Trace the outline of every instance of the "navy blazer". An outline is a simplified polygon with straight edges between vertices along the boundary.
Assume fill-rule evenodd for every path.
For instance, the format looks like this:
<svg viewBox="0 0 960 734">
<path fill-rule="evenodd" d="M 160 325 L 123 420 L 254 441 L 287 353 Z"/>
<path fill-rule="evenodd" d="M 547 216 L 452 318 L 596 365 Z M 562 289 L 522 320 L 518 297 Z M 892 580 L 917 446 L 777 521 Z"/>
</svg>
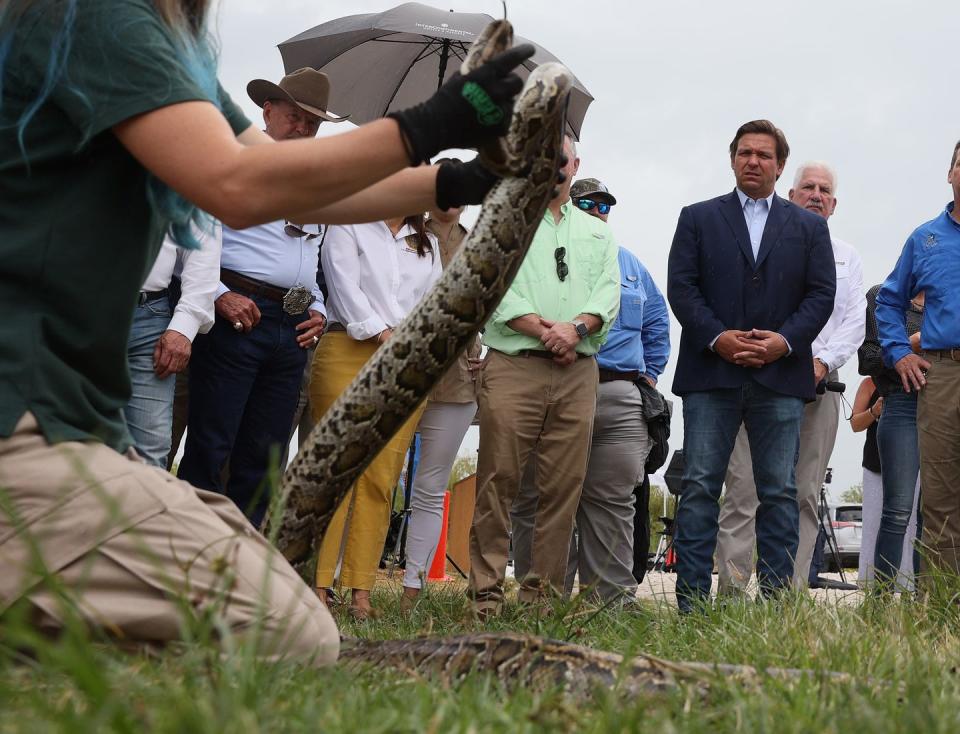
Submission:
<svg viewBox="0 0 960 734">
<path fill-rule="evenodd" d="M 826 220 L 774 195 L 756 261 L 738 194 L 734 191 L 729 194 L 682 208 L 669 257 L 668 274 L 668 300 L 683 329 L 672 392 L 678 394 L 722 388 L 737 388 L 752 380 L 778 393 L 812 400 L 815 396 L 811 344 L 831 316 L 836 288 L 836 274 L 832 245 Z M 741 367 L 724 360 L 709 347 L 712 341 L 725 330 L 769 329 L 785 336 L 793 353 L 760 368 Z"/>
</svg>

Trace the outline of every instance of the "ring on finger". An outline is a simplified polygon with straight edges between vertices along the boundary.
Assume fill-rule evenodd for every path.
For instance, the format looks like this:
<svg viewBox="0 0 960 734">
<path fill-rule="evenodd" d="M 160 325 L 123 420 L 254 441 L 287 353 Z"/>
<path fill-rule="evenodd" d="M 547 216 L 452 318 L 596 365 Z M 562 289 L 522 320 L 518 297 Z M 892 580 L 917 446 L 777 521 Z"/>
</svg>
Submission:
<svg viewBox="0 0 960 734">
<path fill-rule="evenodd" d="M 319 337 L 315 335 L 312 337 L 312 341 L 313 345 L 317 345 L 319 341 Z"/>
<path fill-rule="evenodd" d="M 234 330 L 238 331 L 242 330 L 243 326 L 242 322 L 238 320 L 234 322 L 232 326 L 233 326 Z"/>
</svg>

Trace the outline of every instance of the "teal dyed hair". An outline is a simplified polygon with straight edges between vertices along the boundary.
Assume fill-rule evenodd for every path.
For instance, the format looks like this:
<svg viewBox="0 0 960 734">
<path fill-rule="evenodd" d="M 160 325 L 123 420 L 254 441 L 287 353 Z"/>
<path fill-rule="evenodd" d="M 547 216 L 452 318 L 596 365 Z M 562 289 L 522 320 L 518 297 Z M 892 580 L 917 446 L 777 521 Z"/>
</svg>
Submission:
<svg viewBox="0 0 960 734">
<path fill-rule="evenodd" d="M 29 167 L 29 154 L 23 137 L 29 123 L 49 97 L 63 76 L 69 61 L 79 0 L 0 0 L 0 108 L 2 108 L 6 65 L 12 51 L 17 28 L 27 11 L 36 8 L 56 30 L 43 80 L 36 96 L 16 122 L 16 136 L 25 161 Z M 217 63 L 216 50 L 205 29 L 205 3 L 197 0 L 182 0 L 184 8 L 175 2 L 158 3 L 158 12 L 170 30 L 172 39 L 179 50 L 185 69 L 207 98 L 221 109 L 216 73 Z M 180 246 L 190 249 L 198 249 L 197 231 L 212 231 L 212 218 L 154 176 L 148 173 L 146 196 L 153 210 L 167 222 L 170 235 Z M 88 139 L 85 130 L 81 147 Z M 71 90 L 82 98 L 81 90 Z"/>
</svg>

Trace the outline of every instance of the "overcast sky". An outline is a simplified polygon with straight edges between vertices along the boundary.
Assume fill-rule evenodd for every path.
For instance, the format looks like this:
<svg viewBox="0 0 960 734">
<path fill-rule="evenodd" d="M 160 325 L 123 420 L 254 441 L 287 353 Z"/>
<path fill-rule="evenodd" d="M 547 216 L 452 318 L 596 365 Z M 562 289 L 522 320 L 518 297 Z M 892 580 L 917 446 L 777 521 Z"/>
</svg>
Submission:
<svg viewBox="0 0 960 734">
<path fill-rule="evenodd" d="M 887 0 L 841 0 L 817 3 L 763 3 L 699 1 L 582 3 L 565 0 L 513 0 L 507 10 L 517 32 L 545 47 L 568 65 L 595 97 L 582 129 L 580 175 L 603 179 L 619 200 L 609 219 L 619 242 L 640 256 L 660 286 L 665 287 L 667 254 L 681 206 L 732 190 L 734 184 L 726 149 L 739 123 L 768 117 L 785 131 L 793 152 L 776 191 L 785 198 L 797 166 L 808 158 L 829 160 L 838 170 L 838 209 L 830 224 L 832 233 L 854 245 L 863 257 L 867 285 L 882 281 L 893 267 L 904 240 L 914 227 L 938 214 L 951 195 L 945 179 L 953 146 L 960 136 L 960 113 L 955 80 L 957 62 L 956 1 L 904 3 Z M 345 15 L 387 10 L 391 1 L 309 2 L 302 0 L 222 0 L 217 17 L 223 83 L 252 119 L 259 120 L 259 111 L 245 95 L 246 82 L 257 76 L 278 81 L 284 72 L 276 44 L 320 23 Z M 861 481 L 861 439 L 842 421 L 832 462 L 836 492 Z M 500 3 L 487 0 L 470 4 L 459 0 L 437 4 L 447 9 L 500 15 Z M 854 358 L 841 372 L 851 402 L 859 381 Z M 677 400 L 673 445 L 681 446 L 682 427 Z M 660 386 L 668 392 L 675 362 L 672 358 Z M 679 343 L 679 328 L 674 320 L 672 332 L 674 347 Z M 465 446 L 477 443 L 473 434 Z"/>
</svg>

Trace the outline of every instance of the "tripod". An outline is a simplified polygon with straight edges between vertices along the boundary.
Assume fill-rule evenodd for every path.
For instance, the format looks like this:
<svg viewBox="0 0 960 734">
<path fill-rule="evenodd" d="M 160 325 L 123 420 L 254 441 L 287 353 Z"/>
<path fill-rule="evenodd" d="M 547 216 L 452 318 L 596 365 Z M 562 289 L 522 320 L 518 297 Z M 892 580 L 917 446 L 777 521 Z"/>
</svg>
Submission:
<svg viewBox="0 0 960 734">
<path fill-rule="evenodd" d="M 664 515 L 659 518 L 665 528 L 659 533 L 660 536 L 652 565 L 652 570 L 657 571 L 671 572 L 675 570 L 676 556 L 673 546 L 676 527 L 675 518 L 667 517 L 667 500 L 665 495 L 664 500 Z"/>
<path fill-rule="evenodd" d="M 832 468 L 828 467 L 820 491 L 818 510 L 820 528 L 819 533 L 823 535 L 825 544 L 828 548 L 834 563 L 839 570 L 842 582 L 837 582 L 817 575 L 815 585 L 821 588 L 829 588 L 841 590 L 856 590 L 857 586 L 848 582 L 846 578 L 834 529 L 829 517 L 829 507 L 827 502 L 826 487 L 832 480 Z"/>
<path fill-rule="evenodd" d="M 660 533 L 660 537 L 652 566 L 652 570 L 671 572 L 675 570 L 676 564 L 676 551 L 674 547 L 674 538 L 676 534 L 676 511 L 673 518 L 668 516 L 668 494 L 663 495 L 663 515 L 659 518 L 665 527 Z M 670 495 L 679 498 L 681 486 L 681 481 L 685 464 L 683 450 L 675 450 L 664 473 L 664 478 Z"/>
</svg>

